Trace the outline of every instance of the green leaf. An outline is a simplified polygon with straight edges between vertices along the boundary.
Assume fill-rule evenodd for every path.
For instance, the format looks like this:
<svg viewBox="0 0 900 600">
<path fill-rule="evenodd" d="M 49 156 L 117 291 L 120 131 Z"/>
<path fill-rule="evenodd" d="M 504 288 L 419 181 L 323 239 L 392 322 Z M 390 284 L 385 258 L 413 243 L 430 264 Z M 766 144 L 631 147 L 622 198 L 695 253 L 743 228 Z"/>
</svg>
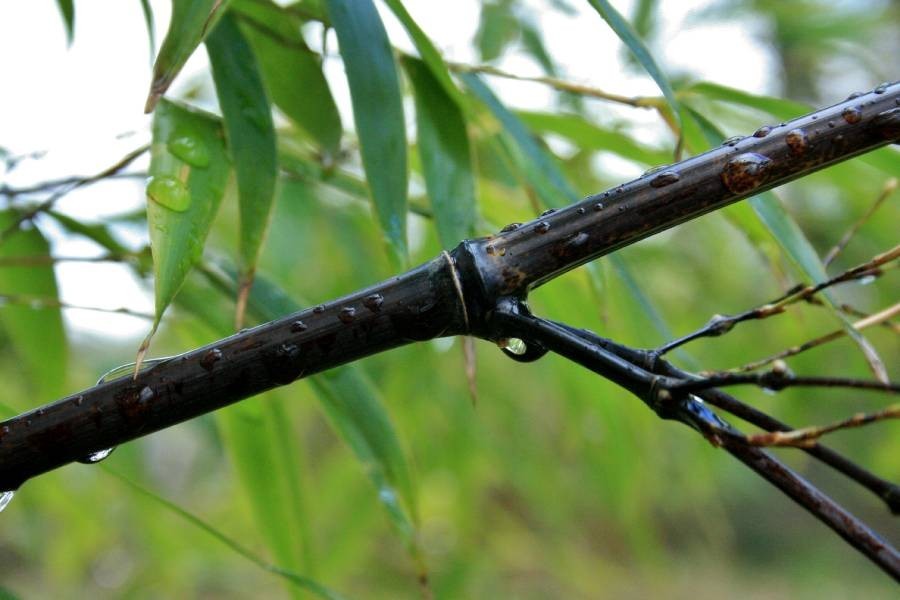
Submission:
<svg viewBox="0 0 900 600">
<path fill-rule="evenodd" d="M 430 70 L 432 75 L 450 99 L 462 108 L 464 100 L 462 95 L 451 78 L 443 58 L 430 39 L 414 20 L 400 0 L 385 0 L 385 2 L 404 27 L 412 40 L 421 58 Z"/>
<path fill-rule="evenodd" d="M 753 94 L 741 90 L 710 82 L 699 82 L 680 90 L 679 94 L 698 94 L 710 99 L 717 100 L 752 108 L 765 112 L 782 120 L 788 120 L 808 113 L 812 109 L 809 105 L 791 100 Z"/>
<path fill-rule="evenodd" d="M 204 531 L 235 552 L 261 568 L 284 579 L 300 589 L 308 591 L 327 600 L 342 600 L 342 596 L 319 583 L 309 578 L 275 565 L 270 564 L 236 541 L 190 512 L 178 505 L 162 497 L 104 464 L 99 466 L 105 471 L 119 480 L 134 491 L 152 500 L 171 512 L 182 518 L 192 525 Z"/>
<path fill-rule="evenodd" d="M 653 148 L 640 143 L 631 135 L 619 131 L 603 128 L 578 115 L 534 112 L 516 112 L 517 116 L 532 130 L 542 133 L 553 133 L 566 138 L 572 142 L 581 150 L 590 150 L 611 152 L 629 160 L 648 166 L 664 164 L 671 159 L 671 152 Z"/>
<path fill-rule="evenodd" d="M 402 61 L 415 92 L 415 98 L 419 152 L 421 157 L 427 192 L 431 200 L 438 232 L 443 247 L 448 250 L 473 234 L 476 216 L 475 187 L 472 166 L 472 159 L 466 125 L 462 112 L 440 85 L 437 79 L 422 60 L 408 58 Z"/>
<path fill-rule="evenodd" d="M 374 485 L 391 521 L 401 535 L 418 567 L 423 573 L 425 568 L 416 533 L 418 514 L 416 491 L 409 465 L 398 436 L 376 390 L 359 366 L 351 364 L 330 370 L 326 373 L 308 379 L 339 434 L 349 445 Z M 270 321 L 302 309 L 301 305 L 269 280 L 260 277 L 251 291 L 248 301 L 248 309 L 262 321 Z M 206 274 L 229 291 L 233 282 L 217 280 L 212 272 Z"/>
<path fill-rule="evenodd" d="M 65 390 L 67 347 L 60 307 L 33 308 L 27 305 L 7 303 L 0 305 L 0 323 L 15 353 L 19 356 L 23 368 L 28 374 L 28 379 L 35 384 L 36 397 L 31 398 L 34 404 L 60 396 Z M 58 290 L 52 264 L 42 265 L 17 265 L 0 264 L 0 294 L 51 300 L 58 300 Z M 40 231 L 34 226 L 27 229 L 15 231 L 0 244 L 0 258 L 50 256 L 50 246 Z M 19 215 L 13 210 L 0 211 L 0 231 L 5 230 L 17 221 Z"/>
<path fill-rule="evenodd" d="M 327 165 L 339 154 L 342 132 L 342 123 L 330 89 L 324 76 L 318 55 L 309 49 L 300 32 L 301 20 L 275 4 L 254 2 L 235 2 L 234 7 L 242 25 L 242 30 L 253 47 L 265 85 L 272 100 L 285 115 L 310 135 L 321 147 Z"/>
<path fill-rule="evenodd" d="M 232 16 L 226 13 L 206 41 L 218 98 L 223 114 L 229 153 L 232 159 L 236 173 L 240 214 L 240 232 L 239 253 L 241 260 L 241 287 L 239 297 L 244 297 L 252 281 L 260 251 L 271 216 L 278 170 L 276 139 L 270 105 L 261 80 L 254 55 Z M 239 301 L 238 322 L 242 321 L 241 308 L 243 303 Z"/>
<path fill-rule="evenodd" d="M 400 88 L 392 51 L 383 25 L 372 0 L 327 0 L 329 16 L 337 35 L 347 75 L 363 163 L 380 223 L 393 250 L 393 256 L 399 265 L 405 264 L 407 259 L 406 223 L 407 189 L 407 163 L 405 129 Z"/>
<path fill-rule="evenodd" d="M 57 4 L 66 30 L 67 42 L 70 46 L 73 41 L 74 37 L 74 20 L 75 16 L 73 0 L 57 0 Z"/>
<path fill-rule="evenodd" d="M 499 3 L 482 3 L 479 25 L 475 35 L 475 42 L 478 47 L 481 61 L 486 62 L 492 61 L 499 57 L 503 52 L 517 37 L 520 31 L 519 24 L 513 15 L 509 0 L 503 0 Z"/>
<path fill-rule="evenodd" d="M 230 167 L 224 143 L 224 136 L 220 120 L 211 115 L 167 101 L 159 103 L 153 122 L 153 137 L 147 194 L 148 198 L 147 213 L 155 278 L 155 330 L 166 308 L 171 302 L 190 270 L 201 256 L 205 240 L 222 199 Z"/>
<path fill-rule="evenodd" d="M 107 226 L 101 223 L 87 223 L 58 212 L 50 210 L 45 213 L 50 216 L 66 230 L 71 233 L 77 234 L 90 239 L 110 252 L 114 254 L 125 255 L 130 253 L 129 249 L 122 245 L 112 234 Z"/>
<path fill-rule="evenodd" d="M 518 146 L 528 163 L 522 170 L 544 204 L 549 207 L 556 207 L 579 201 L 579 196 L 566 180 L 554 159 L 534 138 L 528 129 L 517 116 L 507 109 L 477 75 L 467 73 L 460 75 L 467 86 L 487 107 Z M 671 339 L 670 331 L 649 299 L 629 275 L 627 267 L 619 256 L 612 254 L 609 258 L 623 278 L 628 277 L 632 284 L 627 287 L 637 302 L 646 312 L 651 321 L 664 339 Z M 587 269 L 592 286 L 597 290 L 602 289 L 603 285 L 598 269 Z"/>
<path fill-rule="evenodd" d="M 671 108 L 680 122 L 682 118 L 682 111 L 680 105 L 668 80 L 656 63 L 651 54 L 637 33 L 626 19 L 606 0 L 589 0 L 590 3 L 613 30 L 619 38 L 629 49 L 644 69 L 654 80 L 662 92 Z"/>
<path fill-rule="evenodd" d="M 767 191 L 747 199 L 758 217 L 801 273 L 814 283 L 821 283 L 830 279 L 816 251 L 792 216 L 787 212 L 773 192 Z M 822 293 L 836 318 L 840 321 L 846 333 L 859 347 L 876 377 L 882 381 L 887 381 L 888 377 L 885 367 L 874 348 L 868 341 L 853 325 L 840 309 L 840 303 L 829 288 Z M 714 124 L 692 109 L 688 108 L 689 115 L 700 124 L 700 128 L 710 146 L 720 145 L 726 137 Z"/>
<path fill-rule="evenodd" d="M 229 0 L 172 0 L 172 13 L 169 27 L 158 55 L 154 64 L 150 90 L 145 106 L 145 112 L 152 112 L 160 99 L 167 90 L 190 56 L 211 30 L 224 12 Z"/>
<path fill-rule="evenodd" d="M 151 61 L 156 52 L 156 35 L 155 31 L 153 11 L 151 6 L 149 0 L 140 0 L 145 23 L 147 30 L 150 53 Z"/>
</svg>

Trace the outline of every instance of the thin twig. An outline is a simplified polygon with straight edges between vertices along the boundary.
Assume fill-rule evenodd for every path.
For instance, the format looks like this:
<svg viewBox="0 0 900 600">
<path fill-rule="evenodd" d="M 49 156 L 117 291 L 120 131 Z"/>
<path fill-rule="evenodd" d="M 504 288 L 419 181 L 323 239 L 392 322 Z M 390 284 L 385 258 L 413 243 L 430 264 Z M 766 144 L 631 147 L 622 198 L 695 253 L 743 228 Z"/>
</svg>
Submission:
<svg viewBox="0 0 900 600">
<path fill-rule="evenodd" d="M 813 426 L 786 432 L 772 432 L 747 436 L 747 443 L 756 446 L 785 446 L 806 447 L 815 443 L 815 441 L 824 435 L 839 430 L 860 427 L 885 420 L 900 418 L 900 404 L 894 404 L 874 413 L 858 413 L 844 420 L 822 426 Z"/>
<path fill-rule="evenodd" d="M 900 393 L 900 382 L 884 382 L 840 377 L 808 376 L 795 376 L 782 369 L 774 369 L 763 373 L 745 373 L 721 372 L 706 374 L 699 379 L 677 383 L 669 387 L 670 391 L 674 393 L 692 393 L 706 389 L 736 385 L 755 385 L 762 388 L 777 391 L 790 387 L 811 387 L 856 389 Z"/>
<path fill-rule="evenodd" d="M 13 197 L 48 192 L 60 187 L 76 184 L 86 185 L 90 183 L 94 183 L 101 180 L 95 177 L 72 176 L 53 180 L 51 180 L 28 186 L 17 188 L 12 188 L 5 185 L 0 186 L 0 194 L 9 197 Z M 142 178 L 148 176 L 143 172 L 135 172 L 131 173 L 113 173 L 102 179 L 119 179 Z"/>
<path fill-rule="evenodd" d="M 107 313 L 122 314 L 144 319 L 153 320 L 155 315 L 132 310 L 124 307 L 116 308 L 108 308 L 78 305 L 58 300 L 54 298 L 28 295 L 4 294 L 0 294 L 0 305 L 15 305 L 27 307 L 36 310 L 51 308 L 55 308 L 77 310 L 82 310 Z"/>
<path fill-rule="evenodd" d="M 65 262 L 97 263 L 110 262 L 124 262 L 139 257 L 140 253 L 109 253 L 100 256 L 92 257 L 59 256 L 41 255 L 0 257 L 0 268 L 7 267 L 25 267 L 40 266 Z"/>
<path fill-rule="evenodd" d="M 786 349 L 762 359 L 748 363 L 731 370 L 733 372 L 746 372 L 758 369 L 781 359 L 796 355 L 840 338 L 846 335 L 846 330 L 839 329 L 801 344 Z M 861 330 L 876 324 L 882 324 L 900 313 L 900 302 L 875 314 L 871 315 L 852 324 L 854 329 Z"/>
<path fill-rule="evenodd" d="M 828 251 L 822 261 L 826 268 L 846 246 L 862 225 L 868 221 L 881 205 L 898 187 L 898 182 L 897 178 L 890 178 L 884 185 L 881 191 L 875 201 L 869 208 L 864 215 L 857 220 L 847 231 L 842 237 L 837 244 Z"/>
<path fill-rule="evenodd" d="M 72 191 L 80 187 L 111 176 L 125 168 L 149 149 L 149 145 L 143 145 L 127 154 L 117 162 L 96 174 L 80 179 L 54 194 L 48 199 L 29 210 L 24 212 L 17 218 L 4 230 L 0 234 L 0 243 L 4 242 L 9 236 L 15 233 L 23 222 L 33 219 L 36 215 L 50 209 L 61 198 Z"/>
<path fill-rule="evenodd" d="M 780 297 L 768 303 L 735 315 L 715 315 L 700 329 L 669 342 L 656 350 L 661 356 L 676 348 L 700 338 L 720 336 L 728 332 L 736 325 L 746 321 L 763 319 L 784 312 L 788 306 L 811 298 L 816 294 L 832 286 L 867 277 L 880 275 L 883 265 L 900 258 L 900 244 L 874 257 L 868 261 L 851 268 L 820 284 L 793 287 Z"/>
<path fill-rule="evenodd" d="M 630 97 L 612 93 L 596 88 L 547 76 L 525 76 L 511 73 L 489 65 L 473 65 L 455 62 L 447 62 L 448 67 L 455 72 L 483 74 L 512 80 L 544 84 L 556 90 L 612 102 L 638 108 L 656 108 L 659 104 L 658 99 L 650 97 Z"/>
</svg>

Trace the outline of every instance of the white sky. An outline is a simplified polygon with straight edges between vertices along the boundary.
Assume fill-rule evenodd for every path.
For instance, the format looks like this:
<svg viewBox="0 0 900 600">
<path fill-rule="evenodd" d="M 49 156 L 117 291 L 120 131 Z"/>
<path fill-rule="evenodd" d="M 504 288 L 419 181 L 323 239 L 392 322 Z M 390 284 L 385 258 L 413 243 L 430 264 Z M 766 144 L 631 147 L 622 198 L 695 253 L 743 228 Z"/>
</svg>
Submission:
<svg viewBox="0 0 900 600">
<path fill-rule="evenodd" d="M 150 77 L 151 60 L 143 17 L 138 0 L 76 0 L 76 27 L 73 45 L 68 47 L 56 3 L 51 0 L 4 0 L 0 5 L 0 76 L 0 145 L 15 155 L 47 150 L 40 160 L 23 161 L 13 173 L 0 175 L 8 185 L 25 185 L 63 176 L 92 174 L 99 171 L 148 139 L 149 119 L 142 111 Z M 684 73 L 758 93 L 773 93 L 771 55 L 752 37 L 761 25 L 750 22 L 693 25 L 685 21 L 689 14 L 710 3 L 698 0 L 661 3 L 663 18 L 655 54 L 669 74 Z M 568 79 L 618 93 L 630 95 L 655 95 L 659 92 L 649 77 L 626 72 L 621 63 L 622 45 L 585 0 L 569 0 L 581 13 L 574 18 L 546 10 L 546 1 L 530 0 L 525 5 L 533 9 L 547 46 Z M 120 265 L 61 263 L 57 270 L 63 301 L 75 304 L 152 312 L 152 292 Z M 478 1 L 436 2 L 432 0 L 405 0 L 406 7 L 449 60 L 475 62 L 472 41 L 478 22 Z M 143 201 L 140 181 L 119 181 L 71 194 L 58 205 L 61 210 L 79 218 L 98 218 L 139 208 Z M 136 337 L 143 337 L 149 324 L 137 318 L 76 310 L 65 312 L 69 331 Z M 550 93 L 539 85 L 491 79 L 490 83 L 509 105 L 525 108 L 551 108 Z M 345 123 L 352 123 L 349 98 L 339 60 L 326 60 L 326 73 L 333 86 Z M 57 256 L 95 255 L 99 252 L 89 243 L 73 240 L 49 229 Z M 176 95 L 207 70 L 206 53 L 199 49 L 171 90 Z M 405 32 L 383 5 L 379 6 L 393 44 L 405 50 L 413 51 Z M 163 37 L 170 16 L 170 0 L 152 0 L 158 40 Z M 515 73 L 539 75 L 536 64 L 518 53 L 499 65 Z M 613 2 L 626 15 L 631 13 L 632 1 Z M 333 34 L 328 43 L 332 53 L 337 47 Z M 629 120 L 641 116 L 629 111 Z M 144 234 L 134 232 L 135 243 Z"/>
</svg>

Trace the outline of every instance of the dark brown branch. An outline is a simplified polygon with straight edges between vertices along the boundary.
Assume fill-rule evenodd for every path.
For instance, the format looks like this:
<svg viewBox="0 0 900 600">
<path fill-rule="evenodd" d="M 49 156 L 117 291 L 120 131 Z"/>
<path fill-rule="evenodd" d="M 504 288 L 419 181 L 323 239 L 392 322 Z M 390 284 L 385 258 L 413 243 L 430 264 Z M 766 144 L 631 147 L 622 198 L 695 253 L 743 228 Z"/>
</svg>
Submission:
<svg viewBox="0 0 900 600">
<path fill-rule="evenodd" d="M 0 490 L 16 488 L 29 478 L 103 450 L 320 371 L 411 342 L 469 333 L 492 341 L 515 336 L 515 331 L 499 332 L 496 325 L 505 297 L 525 298 L 529 290 L 595 258 L 743 198 L 900 139 L 900 84 L 893 84 L 771 129 L 766 137 L 747 137 L 517 227 L 509 227 L 494 236 L 464 242 L 453 251 L 395 278 L 314 309 L 299 312 L 170 359 L 130 378 L 113 380 L 0 423 Z M 681 381 L 658 375 L 573 336 L 567 341 L 597 365 L 602 374 L 638 395 L 662 416 L 683 421 L 718 442 L 814 513 L 897 579 L 896 553 L 850 516 L 762 452 L 738 442 L 727 425 L 696 401 L 684 402 L 687 392 L 711 386 L 718 380 Z M 520 360 L 535 359 L 548 349 L 530 344 Z"/>
</svg>

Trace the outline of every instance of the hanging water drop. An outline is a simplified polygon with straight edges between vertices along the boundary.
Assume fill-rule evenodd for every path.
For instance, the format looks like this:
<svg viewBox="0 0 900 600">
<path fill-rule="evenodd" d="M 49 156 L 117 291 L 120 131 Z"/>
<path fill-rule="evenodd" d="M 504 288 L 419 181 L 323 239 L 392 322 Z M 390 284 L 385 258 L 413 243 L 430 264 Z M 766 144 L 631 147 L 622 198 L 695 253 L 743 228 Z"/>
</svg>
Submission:
<svg viewBox="0 0 900 600">
<path fill-rule="evenodd" d="M 521 356 L 527 351 L 527 345 L 522 339 L 516 338 L 504 338 L 498 341 L 499 346 L 514 355 Z"/>
<path fill-rule="evenodd" d="M 15 493 L 14 491 L 7 491 L 0 493 L 0 513 L 5 509 L 12 499 Z"/>
<path fill-rule="evenodd" d="M 185 212 L 189 208 L 191 201 L 190 193 L 184 183 L 175 177 L 161 175 L 150 177 L 147 184 L 146 193 L 149 199 L 164 207 L 177 212 Z"/>
<path fill-rule="evenodd" d="M 83 464 L 95 464 L 100 462 L 108 457 L 115 449 L 115 447 L 111 447 L 106 449 L 105 449 L 88 454 L 87 456 L 77 460 Z"/>
<path fill-rule="evenodd" d="M 209 166 L 209 154 L 205 145 L 199 140 L 190 136 L 179 136 L 169 141 L 167 145 L 168 150 L 174 155 L 184 161 L 193 166 L 203 168 Z"/>
</svg>

